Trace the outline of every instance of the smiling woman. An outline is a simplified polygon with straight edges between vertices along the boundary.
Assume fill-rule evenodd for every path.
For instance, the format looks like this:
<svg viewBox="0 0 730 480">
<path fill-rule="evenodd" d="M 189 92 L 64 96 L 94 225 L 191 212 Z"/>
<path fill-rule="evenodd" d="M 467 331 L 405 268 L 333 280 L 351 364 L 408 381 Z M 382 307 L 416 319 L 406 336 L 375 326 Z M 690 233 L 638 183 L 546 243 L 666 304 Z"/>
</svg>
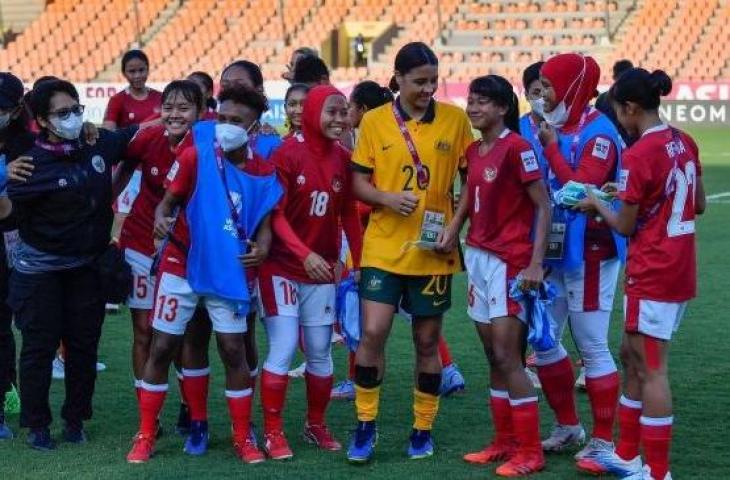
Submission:
<svg viewBox="0 0 730 480">
<path fill-rule="evenodd" d="M 149 60 L 146 54 L 140 50 L 130 50 L 123 55 L 121 63 L 122 72 L 129 85 L 126 89 L 110 98 L 104 118 L 103 127 L 108 129 L 123 128 L 135 124 L 139 124 L 145 121 L 160 111 L 160 105 L 161 95 L 159 91 L 147 87 L 146 84 L 149 73 Z"/>
<path fill-rule="evenodd" d="M 472 139 L 471 128 L 464 112 L 457 107 L 436 101 L 433 97 L 438 85 L 438 61 L 432 50 L 423 43 L 415 42 L 404 46 L 396 56 L 391 89 L 400 93 L 395 101 L 366 112 L 360 124 L 358 143 L 353 155 L 353 187 L 360 200 L 374 207 L 364 238 L 360 295 L 364 300 L 363 337 L 357 350 L 355 373 L 357 414 L 360 422 L 348 453 L 351 462 L 364 462 L 372 457 L 376 435 L 375 424 L 384 369 L 384 347 L 396 309 L 401 305 L 413 316 L 413 335 L 417 359 L 417 382 L 414 401 L 415 426 L 409 449 L 411 458 L 422 458 L 433 453 L 430 431 L 437 412 L 441 370 L 438 349 L 442 316 L 451 306 L 450 288 L 452 274 L 461 270 L 459 252 L 441 250 L 438 243 L 444 228 L 453 218 L 452 188 L 458 169 L 466 167 L 464 154 Z"/>
</svg>

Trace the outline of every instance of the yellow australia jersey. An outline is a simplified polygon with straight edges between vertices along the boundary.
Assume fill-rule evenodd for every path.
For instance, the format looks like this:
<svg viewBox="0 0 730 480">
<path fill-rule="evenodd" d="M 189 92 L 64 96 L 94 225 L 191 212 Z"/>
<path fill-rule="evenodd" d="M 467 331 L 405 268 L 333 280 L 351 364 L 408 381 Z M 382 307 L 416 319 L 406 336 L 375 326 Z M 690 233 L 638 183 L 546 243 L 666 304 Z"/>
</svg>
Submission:
<svg viewBox="0 0 730 480">
<path fill-rule="evenodd" d="M 430 181 L 425 191 L 419 188 L 413 159 L 396 121 L 390 103 L 367 112 L 361 122 L 357 144 L 352 158 L 355 171 L 372 173 L 372 181 L 380 191 L 389 192 L 411 191 L 420 199 L 417 208 L 408 218 L 386 208 L 373 208 L 365 234 L 361 266 L 378 268 L 393 273 L 404 275 L 443 275 L 460 271 L 461 267 L 458 252 L 442 254 L 416 247 L 414 243 L 419 240 L 426 211 L 444 213 L 447 225 L 453 217 L 452 187 L 459 168 L 466 167 L 465 151 L 473 141 L 469 119 L 458 106 L 433 101 L 426 114 L 420 121 L 410 119 L 401 111 L 422 163 L 428 169 Z"/>
</svg>

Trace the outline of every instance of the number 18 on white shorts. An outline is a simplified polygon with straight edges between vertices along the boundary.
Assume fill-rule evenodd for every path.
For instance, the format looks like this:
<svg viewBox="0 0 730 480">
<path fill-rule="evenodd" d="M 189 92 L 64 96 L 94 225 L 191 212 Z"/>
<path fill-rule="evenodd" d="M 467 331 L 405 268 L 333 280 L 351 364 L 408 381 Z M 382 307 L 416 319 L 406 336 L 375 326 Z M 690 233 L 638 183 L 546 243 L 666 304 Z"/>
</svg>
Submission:
<svg viewBox="0 0 730 480">
<path fill-rule="evenodd" d="M 336 289 L 335 284 L 313 284 L 295 281 L 282 276 L 262 274 L 259 279 L 260 297 L 262 305 L 262 310 L 266 318 L 277 316 L 297 317 L 301 326 L 315 326 L 332 325 L 335 321 L 335 311 Z"/>
<path fill-rule="evenodd" d="M 203 297 L 194 293 L 186 279 L 178 276 L 164 272 L 160 275 L 157 291 L 152 324 L 154 329 L 173 335 L 183 335 L 188 323 L 192 318 L 199 303 L 204 305 L 209 315 L 214 331 L 220 333 L 243 333 L 247 331 L 246 315 L 237 315 L 235 302 L 209 296 Z"/>
</svg>

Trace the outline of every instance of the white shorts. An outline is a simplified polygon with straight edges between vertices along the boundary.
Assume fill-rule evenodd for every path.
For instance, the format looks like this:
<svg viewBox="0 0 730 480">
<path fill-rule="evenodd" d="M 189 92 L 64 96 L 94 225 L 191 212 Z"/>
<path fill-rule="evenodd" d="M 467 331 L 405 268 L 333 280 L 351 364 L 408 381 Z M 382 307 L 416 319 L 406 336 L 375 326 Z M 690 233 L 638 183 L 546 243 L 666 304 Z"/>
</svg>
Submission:
<svg viewBox="0 0 730 480">
<path fill-rule="evenodd" d="M 122 191 L 117 200 L 117 213 L 126 215 L 130 213 L 135 200 L 139 194 L 141 186 L 141 180 L 142 174 L 141 170 L 135 170 L 124 190 Z"/>
<path fill-rule="evenodd" d="M 672 334 L 677 331 L 687 306 L 687 302 L 665 302 L 642 299 L 630 296 L 624 296 L 624 311 L 625 331 L 629 333 L 638 333 L 663 340 L 671 340 Z"/>
<path fill-rule="evenodd" d="M 155 278 L 150 275 L 153 259 L 137 251 L 130 249 L 125 249 L 124 253 L 126 262 L 131 266 L 133 282 L 132 291 L 128 299 L 128 307 L 134 309 L 150 310 L 154 307 L 155 289 Z"/>
<path fill-rule="evenodd" d="M 488 324 L 495 318 L 514 316 L 524 321 L 524 310 L 521 304 L 509 297 L 509 281 L 517 276 L 520 270 L 507 264 L 495 255 L 487 251 L 467 246 L 465 253 L 465 261 L 468 277 L 467 301 L 468 305 L 467 312 L 470 318 L 476 322 Z"/>
<path fill-rule="evenodd" d="M 335 284 L 314 284 L 294 281 L 284 277 L 275 275 L 263 275 L 258 278 L 262 313 L 264 317 L 285 316 L 298 318 L 301 326 L 315 326 L 332 325 L 335 321 L 335 312 L 336 290 Z"/>
<path fill-rule="evenodd" d="M 556 287 L 558 297 L 566 297 L 569 311 L 576 312 L 593 311 L 597 310 L 608 311 L 612 310 L 621 264 L 617 257 L 607 260 L 588 260 L 583 263 L 580 268 L 573 271 L 553 270 L 547 279 L 551 283 Z"/>
<path fill-rule="evenodd" d="M 201 297 L 193 292 L 186 279 L 163 271 L 158 283 L 152 324 L 154 329 L 173 335 L 184 335 L 187 325 L 194 315 L 198 303 L 202 301 L 208 313 L 214 331 L 220 333 L 245 333 L 247 329 L 246 317 L 236 315 L 236 305 L 232 302 L 215 297 Z"/>
</svg>

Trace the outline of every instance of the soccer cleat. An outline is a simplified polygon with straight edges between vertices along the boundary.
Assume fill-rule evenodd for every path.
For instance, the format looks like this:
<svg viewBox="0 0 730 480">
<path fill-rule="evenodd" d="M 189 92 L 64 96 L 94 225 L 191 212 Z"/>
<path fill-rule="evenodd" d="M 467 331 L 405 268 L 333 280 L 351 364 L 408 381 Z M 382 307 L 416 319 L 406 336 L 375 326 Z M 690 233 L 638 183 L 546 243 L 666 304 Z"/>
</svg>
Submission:
<svg viewBox="0 0 730 480">
<path fill-rule="evenodd" d="M 288 372 L 288 376 L 292 378 L 300 378 L 304 376 L 306 368 L 306 362 L 302 362 L 299 366 L 294 369 L 293 369 Z"/>
<path fill-rule="evenodd" d="M 440 396 L 447 397 L 455 393 L 463 391 L 465 388 L 465 379 L 459 370 L 457 365 L 452 363 L 452 364 L 442 370 L 441 379 L 441 383 L 439 391 Z"/>
<path fill-rule="evenodd" d="M 5 422 L 4 418 L 0 417 L 0 440 L 10 440 L 14 438 L 14 434 L 10 428 Z"/>
<path fill-rule="evenodd" d="M 88 439 L 86 434 L 81 423 L 77 425 L 73 425 L 66 423 L 62 432 L 62 437 L 64 441 L 69 443 L 76 444 L 82 444 L 87 443 Z"/>
<path fill-rule="evenodd" d="M 191 422 L 189 409 L 187 405 L 181 402 L 180 404 L 177 422 L 175 427 L 175 431 L 178 435 L 183 436 L 187 436 L 190 431 Z"/>
<path fill-rule="evenodd" d="M 516 443 L 497 442 L 493 441 L 482 450 L 477 452 L 469 453 L 463 456 L 464 461 L 471 464 L 478 465 L 484 465 L 499 461 L 508 461 L 515 455 L 517 446 Z"/>
<path fill-rule="evenodd" d="M 620 457 L 613 451 L 603 451 L 591 456 L 583 458 L 577 461 L 576 466 L 580 471 L 596 475 L 600 475 L 608 473 L 612 474 L 620 478 L 631 478 L 642 479 L 642 462 L 639 455 L 630 460 L 625 460 Z"/>
<path fill-rule="evenodd" d="M 591 438 L 587 443 L 585 447 L 575 454 L 574 458 L 577 461 L 607 452 L 614 452 L 614 443 L 598 438 Z"/>
<path fill-rule="evenodd" d="M 184 452 L 193 456 L 201 456 L 207 453 L 209 441 L 208 425 L 208 421 L 192 421 L 190 427 L 190 431 L 184 443 Z"/>
<path fill-rule="evenodd" d="M 656 478 L 652 475 L 651 470 L 649 465 L 644 465 L 640 475 L 639 474 L 635 474 L 629 477 L 624 477 L 633 480 L 672 480 L 671 472 L 667 472 L 663 478 Z"/>
<path fill-rule="evenodd" d="M 61 380 L 65 378 L 65 362 L 61 357 L 57 355 L 54 359 L 52 363 L 52 378 L 54 379 Z"/>
<path fill-rule="evenodd" d="M 330 395 L 331 399 L 342 400 L 355 400 L 355 391 L 354 382 L 348 379 L 340 382 L 334 386 L 332 390 Z"/>
<path fill-rule="evenodd" d="M 150 459 L 154 452 L 154 438 L 140 434 L 138 434 L 134 437 L 132 448 L 126 458 L 128 463 L 145 463 Z"/>
<path fill-rule="evenodd" d="M 370 421 L 366 422 L 360 421 L 355 431 L 347 452 L 347 458 L 350 463 L 366 463 L 372 458 L 375 452 L 375 446 L 377 442 L 377 429 L 375 421 Z"/>
<path fill-rule="evenodd" d="M 265 433 L 264 438 L 265 436 L 264 452 L 273 460 L 285 460 L 293 457 L 293 453 L 289 446 L 287 439 L 281 431 L 273 431 L 275 432 Z"/>
<path fill-rule="evenodd" d="M 263 452 L 261 452 L 255 442 L 252 442 L 250 436 L 240 441 L 234 440 L 233 446 L 236 454 L 244 463 L 251 464 L 261 463 L 265 461 L 265 456 Z"/>
<path fill-rule="evenodd" d="M 527 367 L 526 366 L 525 371 L 525 372 L 528 378 L 535 389 L 541 389 L 542 387 L 540 380 L 538 376 L 534 371 Z"/>
<path fill-rule="evenodd" d="M 577 447 L 585 443 L 586 432 L 581 425 L 568 426 L 556 424 L 548 438 L 542 441 L 542 447 L 545 452 L 561 452 L 571 448 Z"/>
<path fill-rule="evenodd" d="M 519 452 L 512 457 L 509 461 L 501 465 L 497 468 L 495 473 L 499 476 L 506 477 L 520 477 L 529 475 L 533 473 L 541 471 L 545 466 L 545 461 L 542 452 Z"/>
<path fill-rule="evenodd" d="M 579 374 L 576 380 L 575 384 L 575 388 L 579 389 L 580 390 L 586 390 L 586 372 L 585 367 L 582 366 L 580 369 Z"/>
<path fill-rule="evenodd" d="M 27 442 L 31 448 L 40 451 L 46 452 L 54 450 L 56 447 L 55 443 L 51 437 L 50 430 L 47 428 L 32 429 L 28 435 Z"/>
<path fill-rule="evenodd" d="M 313 425 L 305 424 L 303 435 L 305 441 L 315 445 L 322 450 L 333 451 L 339 451 L 342 447 L 340 443 L 336 440 L 328 429 L 326 425 Z"/>
<path fill-rule="evenodd" d="M 411 460 L 416 460 L 426 458 L 432 456 L 434 452 L 434 445 L 430 430 L 421 430 L 413 429 L 409 439 L 409 444 L 407 452 L 408 456 Z"/>
</svg>

